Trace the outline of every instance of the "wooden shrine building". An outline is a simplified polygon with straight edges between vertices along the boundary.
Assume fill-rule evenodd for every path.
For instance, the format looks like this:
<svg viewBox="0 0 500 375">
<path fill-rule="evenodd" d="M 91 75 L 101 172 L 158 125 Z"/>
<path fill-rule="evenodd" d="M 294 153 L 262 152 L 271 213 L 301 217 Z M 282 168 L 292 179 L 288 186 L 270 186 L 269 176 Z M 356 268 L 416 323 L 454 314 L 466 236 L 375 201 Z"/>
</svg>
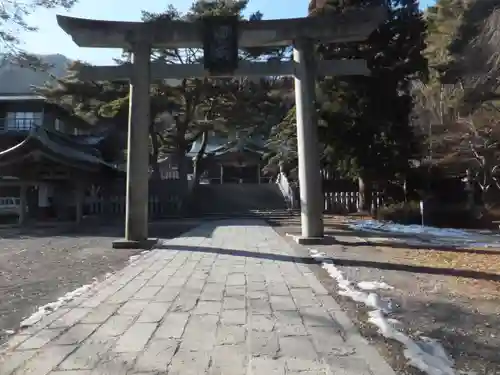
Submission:
<svg viewBox="0 0 500 375">
<path fill-rule="evenodd" d="M 44 98 L 31 95 L 19 96 L 0 96 L 0 192 L 2 196 L 19 197 L 19 222 L 24 223 L 28 217 L 67 219 L 71 217 L 79 221 L 83 214 L 83 209 L 85 189 L 92 184 L 108 184 L 123 175 L 122 168 L 109 160 L 113 155 L 110 139 L 111 132 L 105 131 L 92 135 L 86 134 L 91 126 L 83 120 L 66 112 L 60 107 L 47 103 Z"/>
<path fill-rule="evenodd" d="M 262 173 L 262 168 L 264 165 L 263 157 L 266 149 L 264 140 L 253 137 L 244 137 L 233 139 L 229 139 L 222 137 L 211 137 L 206 147 L 206 154 L 205 156 L 208 160 L 208 166 L 204 173 L 203 179 L 206 183 L 215 184 L 242 183 L 261 183 L 268 180 Z M 201 141 L 193 142 L 191 149 L 186 156 L 191 160 L 195 158 L 201 147 Z"/>
</svg>

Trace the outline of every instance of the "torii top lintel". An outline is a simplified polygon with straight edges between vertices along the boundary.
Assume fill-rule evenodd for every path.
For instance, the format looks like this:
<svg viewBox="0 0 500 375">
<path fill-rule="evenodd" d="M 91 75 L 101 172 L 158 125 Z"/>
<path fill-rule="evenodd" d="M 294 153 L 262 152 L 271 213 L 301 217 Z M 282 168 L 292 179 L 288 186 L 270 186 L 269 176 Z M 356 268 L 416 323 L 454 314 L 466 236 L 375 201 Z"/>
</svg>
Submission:
<svg viewBox="0 0 500 375">
<path fill-rule="evenodd" d="M 349 11 L 340 15 L 254 21 L 241 21 L 239 28 L 239 47 L 286 46 L 301 38 L 306 38 L 319 42 L 350 42 L 363 41 L 383 22 L 387 19 L 387 10 L 381 6 L 367 9 Z M 57 20 L 59 25 L 73 40 L 79 47 L 110 48 L 120 48 L 127 49 L 131 48 L 131 41 L 146 42 L 157 48 L 199 48 L 203 46 L 199 22 L 175 21 L 141 22 L 129 22 L 97 20 L 70 17 L 58 15 Z"/>
</svg>

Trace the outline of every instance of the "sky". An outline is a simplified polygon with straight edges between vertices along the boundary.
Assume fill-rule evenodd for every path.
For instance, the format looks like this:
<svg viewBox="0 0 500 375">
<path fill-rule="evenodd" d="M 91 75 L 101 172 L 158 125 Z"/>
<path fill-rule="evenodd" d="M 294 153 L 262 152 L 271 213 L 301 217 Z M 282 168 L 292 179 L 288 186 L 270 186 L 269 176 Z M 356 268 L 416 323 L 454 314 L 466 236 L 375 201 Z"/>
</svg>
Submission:
<svg viewBox="0 0 500 375">
<path fill-rule="evenodd" d="M 192 0 L 144 0 L 140 1 L 114 0 L 80 0 L 78 4 L 69 11 L 61 10 L 51 10 L 39 9 L 27 18 L 28 23 L 39 28 L 38 32 L 32 32 L 22 35 L 24 49 L 33 53 L 42 54 L 62 54 L 72 59 L 77 59 L 89 62 L 96 65 L 112 65 L 112 58 L 120 56 L 121 50 L 115 49 L 96 49 L 82 48 L 75 45 L 70 37 L 59 28 L 56 21 L 56 14 L 63 14 L 76 17 L 120 21 L 140 21 L 141 9 L 153 12 L 160 12 L 165 9 L 167 5 L 171 4 L 181 11 L 187 11 Z M 246 13 L 252 13 L 258 10 L 262 12 L 265 19 L 282 18 L 306 17 L 309 0 L 251 0 Z M 421 0 L 421 6 L 426 7 L 436 0 Z"/>
</svg>

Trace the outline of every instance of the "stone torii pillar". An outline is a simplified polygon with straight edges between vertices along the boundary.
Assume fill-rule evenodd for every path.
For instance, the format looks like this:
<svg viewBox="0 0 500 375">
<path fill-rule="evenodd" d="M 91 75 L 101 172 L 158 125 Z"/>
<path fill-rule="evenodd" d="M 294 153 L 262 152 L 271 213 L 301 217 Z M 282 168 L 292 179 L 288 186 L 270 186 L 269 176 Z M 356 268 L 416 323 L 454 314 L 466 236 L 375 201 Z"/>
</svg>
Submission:
<svg viewBox="0 0 500 375">
<path fill-rule="evenodd" d="M 113 242 L 113 248 L 142 248 L 147 247 L 148 233 L 149 175 L 149 139 L 150 113 L 150 64 L 151 46 L 148 41 L 136 38 L 132 41 L 133 67 L 130 79 L 129 110 L 127 147 L 126 203 L 125 222 L 125 239 Z"/>
<path fill-rule="evenodd" d="M 318 142 L 316 113 L 315 105 L 316 101 L 315 94 L 316 70 L 314 58 L 314 46 L 313 41 L 302 37 L 294 42 L 293 60 L 296 64 L 295 71 L 295 87 L 298 165 L 300 190 L 301 216 L 301 236 L 295 239 L 300 243 L 312 243 L 321 240 L 324 234 L 323 217 L 323 195 Z"/>
<path fill-rule="evenodd" d="M 125 240 L 139 243 L 147 240 L 148 236 L 149 168 L 149 137 L 150 115 L 150 63 L 151 45 L 146 41 L 136 41 L 132 46 L 134 68 L 130 85 L 130 100 L 129 107 L 127 171 L 126 193 Z"/>
</svg>

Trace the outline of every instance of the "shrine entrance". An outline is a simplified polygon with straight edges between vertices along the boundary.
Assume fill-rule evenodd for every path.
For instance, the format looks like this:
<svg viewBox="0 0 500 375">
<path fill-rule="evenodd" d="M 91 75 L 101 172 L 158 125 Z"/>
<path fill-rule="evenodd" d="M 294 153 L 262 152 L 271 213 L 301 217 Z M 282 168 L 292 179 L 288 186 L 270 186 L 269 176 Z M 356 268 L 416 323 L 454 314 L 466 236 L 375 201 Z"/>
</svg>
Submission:
<svg viewBox="0 0 500 375">
<path fill-rule="evenodd" d="M 149 144 L 150 104 L 150 80 L 179 79 L 188 77 L 275 76 L 295 76 L 295 88 L 298 162 L 301 208 L 301 226 L 302 236 L 298 241 L 307 242 L 319 240 L 323 237 L 323 199 L 315 104 L 315 80 L 317 76 L 352 75 L 369 75 L 365 60 L 350 60 L 314 61 L 315 43 L 358 42 L 365 40 L 387 18 L 387 10 L 381 6 L 373 9 L 355 10 L 338 15 L 275 20 L 241 21 L 234 17 L 208 17 L 194 22 L 161 20 L 152 22 L 123 22 L 83 19 L 57 15 L 58 25 L 81 47 L 108 48 L 120 48 L 132 52 L 134 62 L 118 66 L 82 66 L 78 77 L 83 80 L 130 80 L 130 107 L 128 133 L 125 240 L 115 242 L 113 247 L 130 248 L 146 247 L 148 242 Z M 160 63 L 150 63 L 152 48 L 204 48 L 204 64 L 185 65 Z M 288 46 L 293 45 L 293 61 L 278 61 L 239 63 L 238 48 Z"/>
<path fill-rule="evenodd" d="M 259 171 L 257 166 L 247 166 L 231 165 L 227 165 L 222 167 L 224 168 L 223 178 L 221 182 L 222 184 L 227 183 L 259 183 L 258 178 Z"/>
</svg>

